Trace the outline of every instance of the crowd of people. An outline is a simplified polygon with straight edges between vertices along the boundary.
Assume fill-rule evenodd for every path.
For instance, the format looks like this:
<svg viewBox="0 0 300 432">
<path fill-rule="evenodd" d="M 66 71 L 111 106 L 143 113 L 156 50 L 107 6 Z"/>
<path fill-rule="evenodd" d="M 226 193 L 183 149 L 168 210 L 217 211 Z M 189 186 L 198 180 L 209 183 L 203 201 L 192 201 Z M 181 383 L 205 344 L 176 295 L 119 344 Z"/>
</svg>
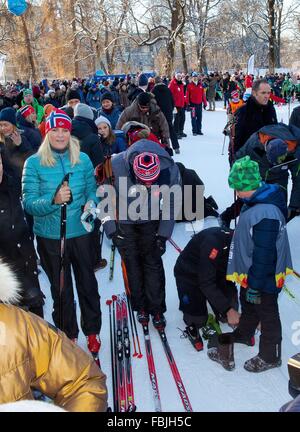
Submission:
<svg viewBox="0 0 300 432">
<path fill-rule="evenodd" d="M 180 153 L 180 141 L 188 136 L 184 131 L 186 112 L 190 113 L 193 136 L 202 135 L 202 110 L 215 111 L 215 99 L 222 99 L 228 114 L 228 122 L 223 132 L 230 136 L 229 155 L 229 186 L 237 192 L 235 202 L 219 216 L 217 205 L 212 197 L 204 198 L 204 215 L 219 217 L 220 227 L 205 230 L 194 236 L 177 260 L 174 270 L 180 304 L 186 328 L 184 333 L 198 351 L 204 349 L 200 331 L 208 319 L 207 301 L 212 308 L 217 320 L 235 327 L 234 333 L 213 336 L 209 343 L 208 356 L 228 370 L 234 369 L 233 343 L 254 346 L 254 333 L 260 322 L 261 333 L 258 354 L 244 364 L 249 372 L 261 372 L 281 365 L 281 326 L 277 300 L 286 276 L 293 270 L 285 223 L 300 214 L 300 110 L 295 107 L 289 125 L 278 123 L 274 103 L 286 103 L 295 93 L 289 75 L 278 74 L 255 80 L 252 75 L 211 73 L 207 76 L 194 72 L 187 76 L 178 72 L 170 81 L 163 77 L 148 78 L 145 74 L 118 80 L 98 82 L 80 80 L 33 83 L 10 83 L 0 88 L 0 256 L 3 261 L 3 287 L 7 276 L 7 291 L 0 288 L 0 321 L 7 320 L 7 326 L 23 325 L 30 334 L 30 345 L 17 341 L 11 348 L 20 351 L 15 367 L 23 360 L 22 350 L 37 363 L 30 372 L 22 363 L 25 386 L 5 382 L 6 390 L 0 393 L 0 402 L 10 402 L 22 395 L 29 396 L 31 384 L 67 410 L 106 410 L 106 390 L 104 376 L 76 346 L 79 331 L 72 279 L 73 272 L 81 313 L 81 328 L 87 340 L 87 346 L 99 366 L 101 319 L 100 300 L 95 272 L 107 264 L 101 253 L 102 230 L 118 249 L 127 271 L 133 307 L 141 324 L 149 323 L 150 315 L 157 330 L 166 327 L 165 275 L 162 258 L 178 217 L 175 202 L 158 202 L 157 209 L 153 208 L 152 186 L 166 186 L 204 185 L 196 173 L 173 160 L 173 156 Z M 80 377 L 69 375 L 71 380 L 81 379 L 83 384 L 71 388 L 56 377 L 54 364 L 40 360 L 44 346 L 34 342 L 39 337 L 49 344 L 48 355 L 67 371 L 75 356 L 79 358 Z M 92 221 L 90 233 L 84 224 L 101 201 L 98 186 L 114 185 L 115 194 L 111 201 L 115 217 L 99 217 Z M 38 262 L 50 281 L 53 304 L 53 322 L 62 332 L 43 322 L 44 296 L 38 283 Z M 128 190 L 133 187 L 141 187 L 142 199 L 137 217 L 122 217 L 120 202 L 129 209 L 134 201 Z M 62 265 L 62 207 L 67 209 L 64 256 Z M 10 309 L 5 303 L 16 303 L 41 318 L 36 318 L 17 308 Z M 10 367 L 2 351 L 0 355 L 1 371 Z M 290 198 L 286 190 L 290 171 L 293 184 Z M 171 211 L 167 220 L 162 217 L 166 205 Z M 239 216 L 234 233 L 230 222 Z M 127 179 L 126 188 L 120 186 L 122 177 Z M 86 384 L 90 397 L 83 395 Z M 14 270 L 15 276 L 10 274 L 9 265 Z M 235 284 L 241 287 L 239 297 Z M 152 212 L 160 216 L 152 220 Z"/>
</svg>

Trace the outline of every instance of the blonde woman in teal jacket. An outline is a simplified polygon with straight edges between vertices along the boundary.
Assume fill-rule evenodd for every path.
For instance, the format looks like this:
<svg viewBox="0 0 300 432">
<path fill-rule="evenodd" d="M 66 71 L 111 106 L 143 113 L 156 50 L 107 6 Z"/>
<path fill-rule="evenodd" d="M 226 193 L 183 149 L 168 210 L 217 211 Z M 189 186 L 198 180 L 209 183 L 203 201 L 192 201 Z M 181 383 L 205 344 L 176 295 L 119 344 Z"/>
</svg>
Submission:
<svg viewBox="0 0 300 432">
<path fill-rule="evenodd" d="M 93 269 L 91 238 L 82 225 L 80 219 L 82 212 L 91 200 L 97 203 L 96 192 L 96 186 L 92 164 L 88 156 L 80 151 L 79 142 L 71 136 L 71 120 L 62 110 L 56 110 L 50 114 L 46 121 L 46 136 L 37 154 L 29 158 L 24 166 L 22 182 L 24 209 L 34 217 L 34 230 L 37 240 L 37 244 L 42 266 L 48 277 L 51 285 L 51 292 L 54 304 L 53 309 L 53 318 L 55 325 L 59 326 L 60 229 L 61 222 L 61 205 L 67 202 L 66 237 L 66 264 L 64 289 L 62 297 L 63 311 L 63 329 L 69 338 L 76 342 L 79 330 L 77 322 L 71 273 L 71 266 L 74 274 L 81 312 L 81 324 L 83 332 L 86 336 L 89 350 L 96 356 L 100 348 L 99 334 L 101 326 L 101 320 L 100 301 L 97 283 Z M 62 181 L 69 173 L 69 183 Z"/>
</svg>

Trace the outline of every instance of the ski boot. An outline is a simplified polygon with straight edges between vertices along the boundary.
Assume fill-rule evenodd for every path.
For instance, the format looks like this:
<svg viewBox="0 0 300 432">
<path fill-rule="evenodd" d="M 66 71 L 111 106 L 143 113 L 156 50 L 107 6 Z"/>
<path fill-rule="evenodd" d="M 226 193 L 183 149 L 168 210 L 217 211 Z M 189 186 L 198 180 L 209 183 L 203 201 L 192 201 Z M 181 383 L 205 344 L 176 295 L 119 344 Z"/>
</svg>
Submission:
<svg viewBox="0 0 300 432">
<path fill-rule="evenodd" d="M 266 371 L 273 368 L 280 367 L 282 363 L 281 359 L 276 360 L 275 362 L 269 363 L 268 363 L 262 359 L 262 358 L 258 355 L 245 362 L 244 367 L 244 369 L 250 372 L 253 372 L 257 373 Z"/>
<path fill-rule="evenodd" d="M 215 317 L 211 314 L 209 314 L 208 317 L 205 327 L 202 328 L 202 337 L 206 340 L 210 339 L 210 338 L 216 334 L 220 335 L 222 332 L 218 322 Z"/>
<path fill-rule="evenodd" d="M 137 319 L 140 324 L 144 325 L 148 325 L 149 321 L 149 313 L 144 310 L 145 309 L 140 309 L 137 313 Z"/>
<path fill-rule="evenodd" d="M 99 368 L 100 367 L 99 352 L 101 346 L 101 342 L 99 336 L 95 334 L 87 336 L 87 342 L 88 348 L 92 355 Z"/>
<path fill-rule="evenodd" d="M 166 320 L 163 314 L 164 313 L 157 313 L 155 314 L 154 314 L 152 319 L 153 325 L 157 330 L 164 330 L 164 329 L 166 325 Z"/>
<path fill-rule="evenodd" d="M 183 333 L 184 337 L 189 339 L 196 351 L 202 351 L 203 349 L 203 342 L 199 332 L 199 330 L 195 325 L 191 325 L 186 327 L 185 331 L 183 331 Z"/>
</svg>

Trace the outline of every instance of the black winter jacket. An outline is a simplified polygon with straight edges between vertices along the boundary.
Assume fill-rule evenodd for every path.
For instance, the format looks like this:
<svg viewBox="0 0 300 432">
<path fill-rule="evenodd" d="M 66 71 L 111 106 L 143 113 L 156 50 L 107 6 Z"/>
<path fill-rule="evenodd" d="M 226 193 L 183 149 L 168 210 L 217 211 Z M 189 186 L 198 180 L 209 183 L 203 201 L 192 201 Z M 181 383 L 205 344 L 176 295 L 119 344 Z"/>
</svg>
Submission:
<svg viewBox="0 0 300 432">
<path fill-rule="evenodd" d="M 300 106 L 298 106 L 293 109 L 289 122 L 290 127 L 292 125 L 297 127 L 300 128 Z"/>
<path fill-rule="evenodd" d="M 72 135 L 78 138 L 81 147 L 81 151 L 88 155 L 94 167 L 103 162 L 103 153 L 101 145 L 100 137 L 98 135 L 98 130 L 94 122 L 94 121 L 84 118 L 80 116 L 76 116 L 72 121 Z"/>
<path fill-rule="evenodd" d="M 165 84 L 161 83 L 155 85 L 152 91 L 155 97 L 157 104 L 165 116 L 168 122 L 170 121 L 172 122 L 173 117 L 174 103 L 172 94 L 170 90 Z"/>
<path fill-rule="evenodd" d="M 238 109 L 235 115 L 236 123 L 235 127 L 234 150 L 235 154 L 246 142 L 251 135 L 256 132 L 264 126 L 273 124 L 277 124 L 277 117 L 275 109 L 271 101 L 270 100 L 266 106 L 261 105 L 256 102 L 256 99 L 251 96 L 245 105 Z"/>
<path fill-rule="evenodd" d="M 228 286 L 233 283 L 226 281 L 226 275 L 229 249 L 232 238 L 232 232 L 226 232 L 218 227 L 212 227 L 204 230 L 197 234 L 191 239 L 178 258 L 174 270 L 174 274 L 183 277 L 190 281 L 195 281 L 211 305 L 221 313 L 225 313 L 231 308 L 232 300 L 227 297 Z"/>
</svg>

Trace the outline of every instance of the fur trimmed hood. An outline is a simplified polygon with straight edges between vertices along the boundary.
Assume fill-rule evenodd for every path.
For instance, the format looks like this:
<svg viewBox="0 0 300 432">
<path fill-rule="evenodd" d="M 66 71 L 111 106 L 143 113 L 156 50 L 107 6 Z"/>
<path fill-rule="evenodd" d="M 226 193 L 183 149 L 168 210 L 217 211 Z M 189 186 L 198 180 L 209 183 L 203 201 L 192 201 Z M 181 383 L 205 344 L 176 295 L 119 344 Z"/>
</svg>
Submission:
<svg viewBox="0 0 300 432">
<path fill-rule="evenodd" d="M 19 283 L 11 268 L 8 264 L 4 263 L 0 257 L 0 303 L 15 304 L 19 302 L 21 298 L 21 288 Z"/>
</svg>

